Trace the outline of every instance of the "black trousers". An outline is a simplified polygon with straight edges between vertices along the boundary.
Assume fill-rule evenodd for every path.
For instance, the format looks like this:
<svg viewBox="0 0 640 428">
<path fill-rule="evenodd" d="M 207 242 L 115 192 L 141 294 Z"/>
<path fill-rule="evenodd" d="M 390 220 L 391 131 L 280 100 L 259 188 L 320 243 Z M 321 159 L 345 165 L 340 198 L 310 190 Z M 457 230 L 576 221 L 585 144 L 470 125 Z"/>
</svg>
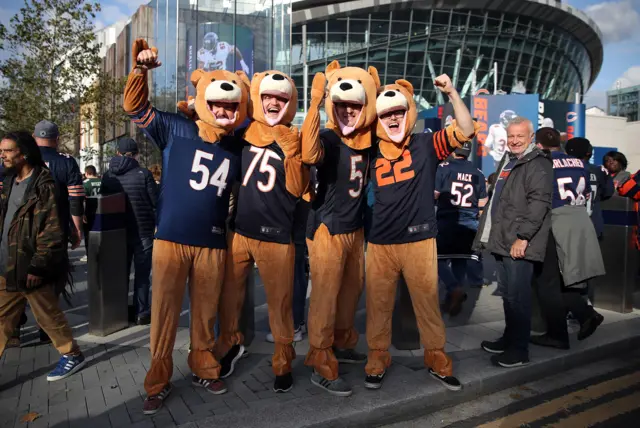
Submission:
<svg viewBox="0 0 640 428">
<path fill-rule="evenodd" d="M 574 317 L 582 324 L 592 315 L 594 310 L 583 298 L 579 289 L 565 288 L 560 270 L 555 239 L 550 231 L 544 263 L 537 265 L 534 270 L 533 285 L 534 289 L 537 294 L 542 314 L 547 323 L 547 334 L 554 339 L 568 343 L 569 339 L 566 320 L 567 312 L 571 311 Z"/>
</svg>

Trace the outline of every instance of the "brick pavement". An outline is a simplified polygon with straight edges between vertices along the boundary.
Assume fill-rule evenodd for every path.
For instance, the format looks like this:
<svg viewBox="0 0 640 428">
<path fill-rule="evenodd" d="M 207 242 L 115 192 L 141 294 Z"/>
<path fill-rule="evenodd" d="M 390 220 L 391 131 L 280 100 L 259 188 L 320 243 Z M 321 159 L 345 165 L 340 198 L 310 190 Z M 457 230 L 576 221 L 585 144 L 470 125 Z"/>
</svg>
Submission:
<svg viewBox="0 0 640 428">
<path fill-rule="evenodd" d="M 31 316 L 24 333 L 22 349 L 8 349 L 0 360 L 0 427 L 95 427 L 172 427 L 202 420 L 209 417 L 250 410 L 260 410 L 291 401 L 296 402 L 323 392 L 309 382 L 310 370 L 302 365 L 308 346 L 307 340 L 296 344 L 297 357 L 294 363 L 295 388 L 288 394 L 274 394 L 271 389 L 274 377 L 270 367 L 270 354 L 274 346 L 263 341 L 268 329 L 263 291 L 256 289 L 256 337 L 250 348 L 250 355 L 241 361 L 236 372 L 227 382 L 229 392 L 218 397 L 191 385 L 187 362 L 188 334 L 186 309 L 181 320 L 174 354 L 173 391 L 164 408 L 154 417 L 144 416 L 141 411 L 144 395 L 143 382 L 149 363 L 149 327 L 133 327 L 104 338 L 89 335 L 87 322 L 86 265 L 78 263 L 76 270 L 76 293 L 73 307 L 67 309 L 67 315 L 74 329 L 74 333 L 88 361 L 87 368 L 65 380 L 51 383 L 46 381 L 46 376 L 60 357 L 52 346 L 37 344 L 37 329 Z M 494 287 L 472 292 L 463 313 L 453 321 L 446 319 L 448 344 L 446 348 L 456 360 L 477 356 L 480 341 L 497 337 L 503 328 L 501 300 L 493 295 Z M 421 351 L 394 351 L 393 374 L 409 374 L 422 369 Z M 356 394 L 362 390 L 363 367 L 342 365 L 342 377 L 352 383 Z M 606 313 L 606 324 L 627 320 L 639 315 Z M 30 412 L 36 412 L 42 416 L 30 424 L 22 424 L 19 418 Z M 364 331 L 364 311 L 362 303 L 357 316 L 358 327 Z M 366 352 L 366 341 L 362 336 L 358 347 L 361 352 Z M 77 251 L 71 254 L 76 261 L 83 254 Z"/>
</svg>

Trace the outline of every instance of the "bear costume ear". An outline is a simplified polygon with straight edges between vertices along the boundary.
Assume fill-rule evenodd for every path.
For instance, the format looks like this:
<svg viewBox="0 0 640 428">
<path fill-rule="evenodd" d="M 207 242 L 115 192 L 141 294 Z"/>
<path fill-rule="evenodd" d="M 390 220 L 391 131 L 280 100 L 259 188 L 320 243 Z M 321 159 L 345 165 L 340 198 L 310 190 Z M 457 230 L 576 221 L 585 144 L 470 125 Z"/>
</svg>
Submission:
<svg viewBox="0 0 640 428">
<path fill-rule="evenodd" d="M 250 90 L 250 81 L 248 77 L 245 72 L 241 70 L 237 70 L 235 73 L 239 76 L 241 81 L 244 85 L 247 92 L 251 91 Z"/>
<path fill-rule="evenodd" d="M 197 69 L 192 72 L 192 73 L 190 77 L 191 82 L 193 86 L 197 88 L 198 83 L 205 73 L 203 69 Z"/>
<path fill-rule="evenodd" d="M 396 80 L 396 84 L 403 87 L 408 90 L 411 95 L 414 95 L 414 89 L 412 85 L 409 81 L 402 79 Z"/>
<path fill-rule="evenodd" d="M 337 60 L 333 60 L 327 67 L 325 73 L 326 77 L 330 79 L 332 74 L 334 73 L 341 68 L 339 63 Z"/>
<path fill-rule="evenodd" d="M 381 86 L 381 82 L 379 77 L 378 72 L 376 68 L 372 66 L 369 66 L 368 69 L 369 74 L 372 76 L 377 88 L 378 88 Z"/>
</svg>

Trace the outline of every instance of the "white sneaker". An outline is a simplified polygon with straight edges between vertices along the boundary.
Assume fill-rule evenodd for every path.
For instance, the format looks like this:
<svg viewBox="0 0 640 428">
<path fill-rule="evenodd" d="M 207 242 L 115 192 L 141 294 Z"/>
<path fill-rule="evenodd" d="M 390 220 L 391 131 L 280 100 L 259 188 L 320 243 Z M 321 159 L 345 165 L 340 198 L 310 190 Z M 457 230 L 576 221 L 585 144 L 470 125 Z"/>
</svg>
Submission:
<svg viewBox="0 0 640 428">
<path fill-rule="evenodd" d="M 296 328 L 294 332 L 294 337 L 293 341 L 295 342 L 299 342 L 303 340 L 303 336 L 306 329 L 305 328 L 305 324 L 303 323 Z M 275 341 L 272 333 L 270 332 L 269 332 L 266 337 L 266 341 L 270 343 L 275 343 Z"/>
<path fill-rule="evenodd" d="M 80 258 L 80 262 L 87 262 L 88 260 L 88 259 L 87 255 L 85 255 Z"/>
</svg>

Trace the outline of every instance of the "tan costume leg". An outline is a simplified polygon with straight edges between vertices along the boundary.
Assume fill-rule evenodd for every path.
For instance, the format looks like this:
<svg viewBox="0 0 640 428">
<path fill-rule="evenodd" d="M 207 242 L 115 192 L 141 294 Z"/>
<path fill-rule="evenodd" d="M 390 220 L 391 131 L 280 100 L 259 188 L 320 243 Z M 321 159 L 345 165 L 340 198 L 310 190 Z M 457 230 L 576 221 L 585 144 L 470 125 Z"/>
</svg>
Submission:
<svg viewBox="0 0 640 428">
<path fill-rule="evenodd" d="M 424 361 L 426 366 L 443 376 L 452 376 L 452 361 L 444 351 L 446 340 L 445 326 L 440 311 L 438 293 L 437 259 L 436 240 L 432 239 L 402 245 L 398 255 L 403 263 L 403 273 L 411 298 L 424 350 Z"/>
<path fill-rule="evenodd" d="M 366 267 L 366 284 L 367 288 L 366 299 L 367 327 L 366 333 L 369 350 L 368 360 L 365 370 L 368 375 L 377 375 L 382 373 L 391 365 L 391 356 L 388 349 L 391 344 L 392 314 L 394 309 L 397 284 L 400 277 L 401 261 L 400 256 L 397 252 L 398 245 L 378 245 L 369 243 L 367 250 Z"/>
<path fill-rule="evenodd" d="M 145 378 L 144 387 L 149 396 L 157 395 L 170 381 L 173 371 L 172 355 L 186 282 L 192 265 L 194 251 L 192 247 L 161 240 L 155 240 L 154 244 L 152 265 L 153 273 L 152 279 L 151 332 L 151 366 Z"/>
<path fill-rule="evenodd" d="M 264 284 L 268 307 L 270 328 L 274 338 L 275 346 L 272 362 L 272 369 L 276 376 L 283 375 L 291 372 L 291 364 L 296 355 L 292 345 L 294 332 L 292 309 L 293 287 L 295 248 L 293 244 L 283 244 L 266 242 L 245 238 L 254 257 Z"/>
<path fill-rule="evenodd" d="M 192 315 L 190 328 L 191 348 L 188 359 L 189 366 L 195 375 L 204 379 L 218 379 L 221 367 L 212 351 L 215 343 L 214 328 L 222 285 L 224 277 L 227 250 L 203 248 L 196 248 L 194 259 L 189 278 L 189 289 Z"/>
<path fill-rule="evenodd" d="M 347 247 L 346 262 L 344 266 L 344 271 L 337 303 L 337 307 L 335 323 L 334 344 L 335 348 L 348 349 L 353 349 L 356 347 L 359 337 L 358 331 L 354 328 L 355 315 L 360 298 L 364 285 L 364 275 L 365 271 L 364 262 L 364 229 L 345 235 Z"/>
<path fill-rule="evenodd" d="M 220 336 L 215 346 L 215 355 L 220 359 L 224 357 L 234 345 L 243 344 L 244 338 L 239 329 L 239 320 L 245 297 L 247 277 L 251 269 L 254 260 L 249 250 L 247 238 L 229 231 L 228 238 L 228 246 L 224 279 L 220 299 L 218 316 L 219 320 Z"/>
<path fill-rule="evenodd" d="M 305 364 L 313 367 L 323 377 L 330 380 L 335 380 L 338 376 L 338 362 L 334 355 L 332 348 L 336 323 L 336 313 L 340 288 L 344 274 L 344 269 L 347 259 L 347 253 L 344 240 L 345 235 L 331 235 L 323 223 L 315 233 L 313 241 L 308 240 L 312 286 L 308 317 L 308 332 L 310 348 L 305 359 Z"/>
</svg>

